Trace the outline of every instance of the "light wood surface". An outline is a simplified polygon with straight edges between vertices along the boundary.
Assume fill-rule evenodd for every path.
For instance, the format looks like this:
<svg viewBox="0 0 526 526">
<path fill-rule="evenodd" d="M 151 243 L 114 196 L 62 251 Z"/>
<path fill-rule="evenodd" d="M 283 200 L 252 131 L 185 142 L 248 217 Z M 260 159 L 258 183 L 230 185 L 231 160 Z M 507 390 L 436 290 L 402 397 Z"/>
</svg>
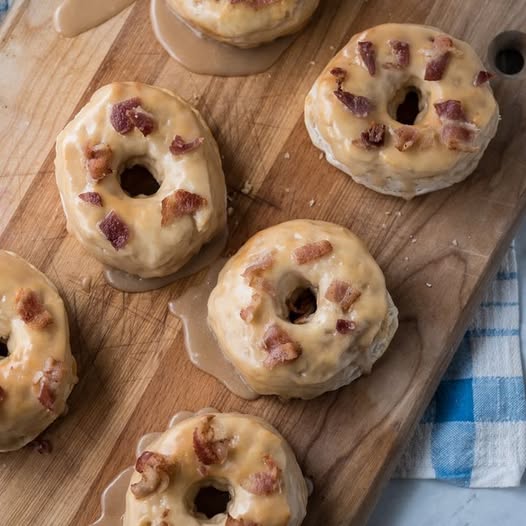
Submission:
<svg viewBox="0 0 526 526">
<path fill-rule="evenodd" d="M 483 57 L 493 37 L 502 30 L 526 27 L 525 2 L 514 0 L 368 0 L 324 0 L 320 14 L 270 72 L 246 79 L 211 78 L 189 74 L 167 56 L 154 39 L 148 20 L 148 1 L 142 0 L 104 26 L 72 40 L 61 39 L 52 29 L 52 14 L 58 0 L 18 0 L 0 32 L 0 247 L 17 252 L 43 271 L 57 284 L 69 308 L 73 350 L 80 366 L 80 382 L 70 398 L 70 412 L 44 434 L 55 446 L 51 456 L 28 450 L 2 455 L 0 474 L 0 525 L 86 525 L 98 516 L 100 493 L 115 475 L 132 462 L 136 440 L 146 432 L 161 430 L 176 411 L 208 406 L 257 414 L 273 422 L 291 443 L 306 474 L 313 478 L 315 488 L 306 525 L 361 525 L 438 383 L 466 326 L 472 310 L 508 244 L 525 205 L 526 169 L 525 82 L 498 78 L 495 85 L 503 116 L 498 134 L 474 176 L 460 185 L 408 203 L 368 191 L 325 163 L 307 138 L 302 115 L 304 96 L 329 58 L 356 32 L 385 21 L 430 23 L 472 43 Z M 313 401 L 283 403 L 271 397 L 248 403 L 230 394 L 220 383 L 191 366 L 184 351 L 180 324 L 166 309 L 169 300 L 203 277 L 203 273 L 159 291 L 134 296 L 118 292 L 104 284 L 100 267 L 67 232 L 53 173 L 54 138 L 98 86 L 114 80 L 136 80 L 171 88 L 197 105 L 212 128 L 224 156 L 224 166 L 232 202 L 230 251 L 237 248 L 258 229 L 292 218 L 318 218 L 344 224 L 364 239 L 386 273 L 388 286 L 400 310 L 401 326 L 392 346 L 370 376 Z M 92 276 L 91 294 L 82 290 L 81 279 Z M 247 180 L 254 186 L 251 196 L 239 192 Z"/>
</svg>

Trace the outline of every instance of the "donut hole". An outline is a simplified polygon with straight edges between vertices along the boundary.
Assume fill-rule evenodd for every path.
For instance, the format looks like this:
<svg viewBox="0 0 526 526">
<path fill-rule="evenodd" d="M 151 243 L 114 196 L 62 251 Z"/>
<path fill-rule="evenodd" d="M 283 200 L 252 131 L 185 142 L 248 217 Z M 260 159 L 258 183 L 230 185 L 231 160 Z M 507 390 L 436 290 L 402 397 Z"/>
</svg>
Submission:
<svg viewBox="0 0 526 526">
<path fill-rule="evenodd" d="M 496 36 L 489 46 L 488 56 L 490 68 L 495 72 L 507 77 L 515 77 L 522 78 L 525 72 L 526 38 L 526 34 L 519 31 L 506 31 Z"/>
<path fill-rule="evenodd" d="M 7 343 L 7 340 L 0 338 L 0 360 L 9 356 L 9 351 Z"/>
<path fill-rule="evenodd" d="M 419 115 L 423 109 L 423 99 L 421 91 L 416 86 L 406 86 L 397 91 L 391 103 L 389 109 L 390 116 L 402 124 L 409 125 L 415 124 Z"/>
<path fill-rule="evenodd" d="M 287 316 L 288 321 L 294 324 L 303 324 L 308 322 L 310 318 L 317 310 L 317 300 L 315 291 L 310 287 L 303 286 L 295 288 L 286 300 Z"/>
<path fill-rule="evenodd" d="M 226 513 L 231 499 L 231 495 L 228 489 L 227 483 L 215 480 L 210 480 L 203 483 L 192 491 L 193 496 L 190 500 L 192 514 L 197 518 L 202 518 L 211 519 L 216 516 Z"/>
<path fill-rule="evenodd" d="M 160 184 L 150 170 L 145 165 L 132 163 L 131 165 L 124 168 L 119 177 L 121 189 L 128 195 L 133 198 L 137 197 L 154 195 L 160 189 Z"/>
</svg>

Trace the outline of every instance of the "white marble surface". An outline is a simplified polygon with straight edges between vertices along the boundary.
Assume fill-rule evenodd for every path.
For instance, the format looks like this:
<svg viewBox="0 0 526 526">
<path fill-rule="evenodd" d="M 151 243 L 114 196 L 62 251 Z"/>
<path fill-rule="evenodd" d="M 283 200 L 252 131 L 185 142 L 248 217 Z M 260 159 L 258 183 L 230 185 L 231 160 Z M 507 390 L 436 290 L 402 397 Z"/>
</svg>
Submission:
<svg viewBox="0 0 526 526">
<path fill-rule="evenodd" d="M 442 482 L 418 480 L 392 480 L 385 490 L 367 526 L 526 526 L 526 475 L 522 487 L 509 489 L 491 489 L 477 490 L 456 487 Z M 521 299 L 521 342 L 523 361 L 523 368 L 526 363 L 526 324 L 522 322 L 525 316 L 526 296 L 526 220 L 520 228 L 516 241 Z"/>
</svg>

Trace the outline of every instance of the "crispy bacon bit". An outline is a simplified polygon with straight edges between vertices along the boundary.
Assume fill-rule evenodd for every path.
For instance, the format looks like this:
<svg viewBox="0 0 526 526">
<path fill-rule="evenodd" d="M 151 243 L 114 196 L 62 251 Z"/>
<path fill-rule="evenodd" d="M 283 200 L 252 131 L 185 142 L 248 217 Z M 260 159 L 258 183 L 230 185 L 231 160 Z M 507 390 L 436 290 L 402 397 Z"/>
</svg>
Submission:
<svg viewBox="0 0 526 526">
<path fill-rule="evenodd" d="M 102 199 L 101 195 L 99 193 L 95 192 L 84 192 L 86 193 L 82 193 L 78 196 L 81 200 L 98 207 L 102 207 L 103 206 Z"/>
<path fill-rule="evenodd" d="M 265 455 L 263 458 L 263 462 L 267 469 L 266 471 L 258 472 L 251 475 L 244 481 L 240 484 L 244 489 L 255 495 L 262 496 L 268 496 L 278 492 L 281 490 L 281 480 L 282 472 L 270 455 Z"/>
<path fill-rule="evenodd" d="M 3 402 L 6 398 L 7 394 L 5 390 L 0 386 L 0 403 Z"/>
<path fill-rule="evenodd" d="M 85 152 L 87 169 L 91 178 L 97 182 L 101 180 L 112 173 L 113 171 L 111 167 L 112 159 L 112 151 L 109 145 L 103 144 L 98 144 L 91 147 L 87 147 Z"/>
<path fill-rule="evenodd" d="M 203 144 L 205 138 L 201 137 L 196 138 L 189 142 L 185 142 L 185 141 L 180 135 L 176 135 L 172 142 L 170 146 L 170 152 L 174 155 L 180 155 L 188 153 L 196 149 Z"/>
<path fill-rule="evenodd" d="M 371 123 L 373 124 L 365 131 L 361 132 L 360 139 L 353 140 L 353 144 L 363 149 L 369 150 L 374 148 L 378 148 L 384 145 L 385 138 L 386 126 L 382 124 Z"/>
<path fill-rule="evenodd" d="M 326 292 L 325 297 L 329 301 L 340 304 L 342 311 L 346 313 L 361 296 L 361 292 L 355 289 L 347 282 L 339 280 L 333 280 L 331 283 Z"/>
<path fill-rule="evenodd" d="M 358 43 L 358 49 L 360 56 L 364 63 L 370 75 L 374 76 L 376 72 L 376 54 L 373 43 L 369 41 L 362 41 Z"/>
<path fill-rule="evenodd" d="M 368 98 L 361 96 L 355 95 L 349 92 L 339 89 L 333 92 L 338 99 L 343 104 L 350 110 L 352 114 L 359 118 L 366 118 L 369 114 L 374 109 L 374 105 Z"/>
<path fill-rule="evenodd" d="M 397 40 L 389 40 L 388 43 L 391 48 L 391 52 L 394 57 L 395 61 L 393 62 L 384 63 L 383 67 L 387 69 L 404 69 L 408 67 L 410 63 L 410 47 L 409 43 Z"/>
<path fill-rule="evenodd" d="M 341 89 L 341 86 L 346 79 L 347 75 L 347 71 L 344 69 L 340 67 L 336 67 L 330 70 L 330 74 L 336 78 L 338 89 Z"/>
<path fill-rule="evenodd" d="M 263 363 L 267 368 L 272 369 L 278 365 L 293 361 L 297 359 L 301 355 L 302 351 L 301 347 L 298 343 L 294 342 L 284 330 L 276 324 L 271 324 L 266 329 L 263 338 L 263 348 L 269 354 Z"/>
<path fill-rule="evenodd" d="M 126 111 L 126 115 L 131 124 L 141 132 L 143 136 L 147 136 L 153 132 L 155 128 L 156 124 L 153 115 L 146 111 L 140 106 Z"/>
<path fill-rule="evenodd" d="M 39 383 L 38 401 L 48 410 L 53 412 L 56 399 L 56 392 L 64 377 L 65 371 L 63 363 L 52 358 L 48 358 L 45 363 L 42 373 L 38 373 L 36 383 Z"/>
<path fill-rule="evenodd" d="M 250 304 L 246 308 L 241 309 L 240 314 L 241 319 L 247 323 L 251 323 L 254 319 L 255 313 L 261 302 L 261 295 L 257 293 L 253 293 Z"/>
<path fill-rule="evenodd" d="M 125 135 L 134 129 L 134 124 L 131 120 L 128 113 L 129 111 L 141 106 L 141 100 L 137 97 L 136 97 L 117 103 L 113 105 L 110 117 L 110 121 L 114 129 L 120 134 Z"/>
<path fill-rule="evenodd" d="M 161 225 L 164 226 L 171 224 L 174 219 L 193 214 L 202 208 L 207 205 L 207 199 L 199 195 L 181 189 L 174 192 L 162 200 L 162 214 Z"/>
<path fill-rule="evenodd" d="M 38 438 L 28 443 L 28 447 L 32 448 L 40 454 L 51 454 L 53 450 L 52 443 L 46 439 Z"/>
<path fill-rule="evenodd" d="M 228 515 L 227 514 L 227 519 L 225 525 L 226 526 L 260 526 L 259 524 L 252 521 L 248 519 L 242 518 L 233 518 L 232 516 Z"/>
<path fill-rule="evenodd" d="M 405 125 L 394 130 L 394 144 L 396 148 L 400 151 L 405 151 L 414 146 L 417 141 L 419 137 L 419 132 L 417 128 L 413 126 Z"/>
<path fill-rule="evenodd" d="M 160 493 L 166 490 L 170 482 L 170 476 L 175 464 L 170 462 L 169 458 L 161 454 L 149 451 L 144 451 L 136 461 L 135 470 L 143 476 L 140 481 L 131 485 L 130 489 L 136 499 L 142 499 L 156 492 Z"/>
<path fill-rule="evenodd" d="M 476 151 L 478 148 L 473 146 L 472 143 L 478 130 L 476 126 L 468 121 L 461 102 L 456 100 L 447 100 L 434 104 L 436 111 L 442 123 L 441 140 L 449 149 L 470 152 Z"/>
<path fill-rule="evenodd" d="M 474 79 L 473 84 L 476 88 L 488 82 L 494 77 L 494 74 L 490 72 L 482 70 L 478 72 Z"/>
<path fill-rule="evenodd" d="M 336 325 L 336 331 L 339 333 L 344 335 L 352 332 L 356 329 L 356 325 L 355 322 L 348 320 L 342 319 L 338 319 Z"/>
<path fill-rule="evenodd" d="M 215 439 L 215 430 L 211 424 L 214 419 L 214 415 L 207 415 L 194 430 L 193 435 L 193 449 L 200 463 L 205 466 L 214 465 L 221 465 L 226 461 L 231 443 L 229 438 L 219 439 Z"/>
<path fill-rule="evenodd" d="M 424 78 L 427 81 L 438 81 L 442 79 L 451 57 L 451 52 L 455 50 L 452 39 L 446 35 L 438 35 L 434 40 L 432 49 L 429 53 L 429 59 L 427 63 Z"/>
<path fill-rule="evenodd" d="M 117 215 L 115 211 L 111 211 L 98 225 L 101 231 L 116 250 L 119 250 L 123 248 L 127 245 L 129 238 L 129 229 L 122 219 Z"/>
<path fill-rule="evenodd" d="M 272 250 L 256 256 L 253 263 L 246 268 L 242 275 L 243 278 L 247 279 L 249 286 L 259 291 L 263 291 L 272 296 L 275 295 L 275 291 L 274 287 L 270 281 L 263 277 L 263 273 L 267 270 L 271 268 L 274 262 L 274 251 Z"/>
<path fill-rule="evenodd" d="M 16 291 L 15 300 L 16 310 L 21 319 L 31 328 L 37 330 L 45 329 L 52 321 L 52 316 L 46 309 L 35 292 L 29 289 L 21 288 Z"/>
<path fill-rule="evenodd" d="M 327 240 L 321 240 L 323 241 L 314 242 L 295 249 L 292 254 L 293 260 L 299 265 L 303 265 L 321 258 L 329 254 L 333 251 L 333 245 Z"/>
</svg>

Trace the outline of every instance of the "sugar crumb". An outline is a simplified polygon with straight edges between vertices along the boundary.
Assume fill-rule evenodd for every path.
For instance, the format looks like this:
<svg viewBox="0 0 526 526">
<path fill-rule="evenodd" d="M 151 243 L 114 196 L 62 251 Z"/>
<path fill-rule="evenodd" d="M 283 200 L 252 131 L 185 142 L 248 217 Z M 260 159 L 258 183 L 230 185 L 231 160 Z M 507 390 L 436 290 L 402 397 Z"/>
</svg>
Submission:
<svg viewBox="0 0 526 526">
<path fill-rule="evenodd" d="M 248 181 L 247 180 L 244 184 L 243 188 L 241 189 L 241 193 L 245 194 L 243 195 L 249 195 L 253 188 L 253 184 Z"/>
<path fill-rule="evenodd" d="M 288 158 L 289 160 L 291 156 L 289 152 L 287 152 L 284 154 L 284 158 L 288 160 Z"/>
<path fill-rule="evenodd" d="M 458 241 L 457 239 L 453 239 L 452 241 L 452 245 L 456 247 L 460 246 L 459 245 Z"/>
<path fill-rule="evenodd" d="M 315 199 L 311 199 L 308 204 L 310 205 L 308 206 L 312 208 L 315 204 L 316 203 Z"/>
<path fill-rule="evenodd" d="M 428 282 L 425 283 L 426 287 L 431 288 L 432 288 L 432 284 Z"/>
</svg>

